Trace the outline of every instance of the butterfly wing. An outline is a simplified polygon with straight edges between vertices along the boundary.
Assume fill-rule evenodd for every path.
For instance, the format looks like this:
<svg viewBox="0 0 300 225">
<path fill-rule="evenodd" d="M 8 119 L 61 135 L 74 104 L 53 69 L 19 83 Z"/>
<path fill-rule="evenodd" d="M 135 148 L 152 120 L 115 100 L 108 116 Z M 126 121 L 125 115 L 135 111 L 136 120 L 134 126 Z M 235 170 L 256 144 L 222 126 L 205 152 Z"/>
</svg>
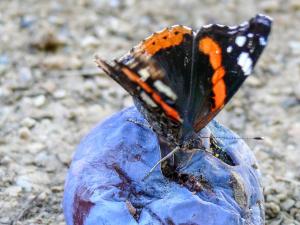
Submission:
<svg viewBox="0 0 300 225">
<path fill-rule="evenodd" d="M 127 54 L 111 65 L 101 59 L 97 59 L 98 65 L 110 76 L 123 86 L 134 98 L 137 106 L 147 119 L 155 131 L 174 143 L 178 141 L 182 135 L 183 118 L 187 108 L 187 99 L 189 92 L 191 83 L 192 47 L 194 35 L 192 29 L 180 25 L 176 25 L 153 34 L 147 38 L 134 48 Z"/>
<path fill-rule="evenodd" d="M 170 136 L 172 141 L 176 141 L 179 136 L 180 127 L 182 123 L 182 118 L 176 106 L 177 94 L 162 81 L 165 76 L 165 71 L 152 60 L 141 55 L 139 56 L 135 55 L 129 62 L 127 58 L 127 65 L 121 61 L 115 61 L 111 64 L 99 58 L 96 59 L 96 62 L 100 68 L 121 85 L 128 93 L 132 95 L 135 101 L 136 105 L 146 118 L 157 133 L 165 137 Z M 164 92 L 160 90 L 164 88 Z"/>
<path fill-rule="evenodd" d="M 134 48 L 130 54 L 135 56 L 140 54 L 153 60 L 165 71 L 165 75 L 161 81 L 169 88 L 173 90 L 173 92 L 177 94 L 176 107 L 182 116 L 186 110 L 186 100 L 189 93 L 191 82 L 190 82 L 192 62 L 192 50 L 194 34 L 191 28 L 179 25 L 176 25 L 153 34 L 147 38 Z M 161 88 L 157 87 L 159 91 L 164 92 L 166 88 Z"/>
<path fill-rule="evenodd" d="M 253 69 L 266 44 L 271 28 L 271 19 L 262 15 L 257 15 L 248 22 L 244 23 L 237 27 L 230 27 L 216 24 L 205 26 L 196 34 L 193 49 L 193 58 L 192 81 L 193 85 L 191 89 L 189 112 L 189 116 L 192 122 L 193 127 L 196 132 L 200 130 L 220 111 L 236 92 Z"/>
</svg>

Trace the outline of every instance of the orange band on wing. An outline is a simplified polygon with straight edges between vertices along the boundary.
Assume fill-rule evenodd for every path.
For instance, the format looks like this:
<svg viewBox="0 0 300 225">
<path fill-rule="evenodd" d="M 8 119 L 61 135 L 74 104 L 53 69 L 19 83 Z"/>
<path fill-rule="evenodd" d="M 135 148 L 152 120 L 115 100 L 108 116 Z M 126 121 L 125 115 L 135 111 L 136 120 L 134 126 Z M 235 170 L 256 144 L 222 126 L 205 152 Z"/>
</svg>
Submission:
<svg viewBox="0 0 300 225">
<path fill-rule="evenodd" d="M 215 105 L 214 106 L 212 109 L 214 111 L 218 109 L 223 106 L 226 98 L 226 86 L 223 78 L 225 75 L 225 71 L 223 67 L 219 67 L 214 73 L 212 79 L 213 88 L 214 98 Z"/>
<path fill-rule="evenodd" d="M 225 75 L 225 70 L 222 65 L 222 50 L 218 44 L 212 39 L 208 37 L 204 37 L 206 38 L 201 39 L 198 46 L 200 51 L 209 56 L 209 60 L 211 65 L 214 70 L 214 73 L 212 77 L 212 82 L 214 98 L 214 107 L 212 107 L 213 112 L 214 111 L 224 106 L 226 97 L 226 85 L 224 79 L 223 79 Z"/>
<path fill-rule="evenodd" d="M 151 87 L 140 78 L 137 74 L 125 67 L 126 68 L 122 68 L 122 70 L 127 77 L 132 81 L 138 84 L 139 88 L 140 87 L 146 92 L 151 95 L 154 101 L 163 108 L 163 109 L 168 116 L 177 121 L 180 122 L 181 119 L 178 112 L 163 101 L 160 96 L 156 93 L 154 91 Z"/>
<path fill-rule="evenodd" d="M 178 25 L 171 28 L 167 28 L 160 32 L 154 34 L 140 44 L 139 48 L 147 53 L 151 55 L 155 55 L 154 54 L 162 49 L 168 48 L 174 46 L 179 45 L 183 42 L 185 33 L 186 34 L 192 34 L 192 30 L 186 27 L 180 26 Z"/>
<path fill-rule="evenodd" d="M 222 57 L 221 52 L 222 54 L 222 51 L 218 44 L 215 41 L 208 37 L 204 37 L 199 43 L 199 49 L 205 54 L 209 56 L 209 59 L 212 66 L 214 70 L 221 66 Z"/>
</svg>

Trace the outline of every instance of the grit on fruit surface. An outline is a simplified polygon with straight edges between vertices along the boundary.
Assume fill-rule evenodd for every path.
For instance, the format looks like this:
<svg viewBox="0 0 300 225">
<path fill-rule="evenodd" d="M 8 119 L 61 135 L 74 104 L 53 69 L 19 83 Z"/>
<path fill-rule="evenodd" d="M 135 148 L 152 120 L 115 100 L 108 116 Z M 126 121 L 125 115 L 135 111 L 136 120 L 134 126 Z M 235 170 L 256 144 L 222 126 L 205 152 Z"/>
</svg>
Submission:
<svg viewBox="0 0 300 225">
<path fill-rule="evenodd" d="M 218 120 L 243 137 L 264 136 L 264 141 L 247 140 L 257 157 L 262 174 L 265 191 L 265 202 L 267 224 L 300 224 L 300 43 L 300 0 L 235 1 L 189 0 L 167 1 L 155 0 L 149 1 L 127 0 L 68 0 L 64 1 L 28 0 L 0 0 L 0 7 L 0 224 L 65 224 L 61 205 L 64 181 L 67 170 L 76 146 L 84 135 L 100 121 L 125 107 L 132 105 L 131 99 L 122 88 L 96 68 L 93 55 L 98 54 L 107 59 L 121 56 L 141 40 L 153 32 L 175 24 L 182 24 L 197 29 L 206 24 L 212 22 L 231 25 L 236 25 L 259 13 L 265 13 L 274 18 L 273 30 L 268 46 L 256 67 L 253 75 L 249 77 L 239 92 L 218 116 Z"/>
</svg>

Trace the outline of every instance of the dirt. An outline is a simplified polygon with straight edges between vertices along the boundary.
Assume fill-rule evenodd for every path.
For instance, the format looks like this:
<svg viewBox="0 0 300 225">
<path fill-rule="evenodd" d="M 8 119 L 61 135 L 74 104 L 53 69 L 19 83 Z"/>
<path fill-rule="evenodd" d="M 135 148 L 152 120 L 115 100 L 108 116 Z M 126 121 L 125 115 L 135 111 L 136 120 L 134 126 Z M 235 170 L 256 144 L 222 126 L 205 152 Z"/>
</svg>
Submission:
<svg viewBox="0 0 300 225">
<path fill-rule="evenodd" d="M 94 62 L 95 53 L 109 60 L 122 55 L 133 46 L 153 32 L 175 24 L 182 24 L 197 29 L 206 24 L 212 22 L 230 25 L 236 25 L 259 13 L 265 13 L 274 18 L 274 26 L 270 41 L 254 72 L 236 96 L 216 118 L 243 137 L 265 136 L 265 141 L 247 140 L 256 155 L 262 175 L 265 191 L 267 224 L 300 224 L 300 139 L 300 0 L 277 1 L 273 0 L 261 1 L 216 1 L 180 0 L 176 1 L 156 0 L 149 1 L 127 0 L 77 0 L 56 1 L 26 0 L 1 0 L 0 5 L 0 224 L 65 224 L 61 205 L 65 175 L 77 144 L 84 135 L 100 121 L 117 111 L 132 104 L 131 98 L 114 82 L 97 69 Z"/>
</svg>

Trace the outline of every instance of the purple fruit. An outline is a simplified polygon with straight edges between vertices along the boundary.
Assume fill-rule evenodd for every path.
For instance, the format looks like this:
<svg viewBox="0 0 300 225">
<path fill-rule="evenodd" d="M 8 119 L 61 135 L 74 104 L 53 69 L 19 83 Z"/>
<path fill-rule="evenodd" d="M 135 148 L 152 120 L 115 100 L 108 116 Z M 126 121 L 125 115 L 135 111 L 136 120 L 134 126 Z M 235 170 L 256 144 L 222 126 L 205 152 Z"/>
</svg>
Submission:
<svg viewBox="0 0 300 225">
<path fill-rule="evenodd" d="M 202 139 L 207 149 L 217 149 L 213 152 L 200 150 L 195 152 L 191 160 L 181 166 L 176 173 L 168 177 L 162 174 L 159 166 L 147 179 L 142 180 L 160 158 L 160 148 L 156 134 L 149 127 L 147 122 L 134 106 L 114 115 L 99 125 L 88 134 L 79 145 L 72 162 L 65 185 L 64 200 L 63 206 L 66 221 L 68 225 L 94 225 L 103 224 L 108 225 L 145 224 L 189 224 L 212 225 L 264 224 L 263 196 L 259 173 L 254 156 L 246 144 L 233 133 L 213 120 L 207 127 L 200 132 L 199 136 L 227 137 L 217 139 L 219 147 L 211 146 L 210 140 L 206 138 Z"/>
</svg>

